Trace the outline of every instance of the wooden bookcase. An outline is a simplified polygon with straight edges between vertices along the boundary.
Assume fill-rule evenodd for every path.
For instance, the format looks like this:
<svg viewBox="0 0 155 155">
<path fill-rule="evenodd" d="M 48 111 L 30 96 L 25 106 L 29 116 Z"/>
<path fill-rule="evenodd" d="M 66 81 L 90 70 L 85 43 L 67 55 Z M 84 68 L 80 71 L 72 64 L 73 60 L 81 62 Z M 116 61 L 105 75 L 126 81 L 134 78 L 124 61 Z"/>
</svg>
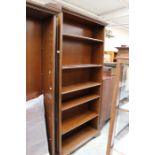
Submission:
<svg viewBox="0 0 155 155">
<path fill-rule="evenodd" d="M 44 100 L 45 110 L 47 125 L 48 137 L 49 147 L 51 155 L 55 154 L 55 147 L 54 118 L 54 108 L 55 84 L 54 79 L 55 81 L 55 66 L 56 36 L 56 14 L 58 14 L 61 10 L 60 6 L 52 5 L 52 4 L 44 6 L 30 1 L 27 1 L 26 4 L 26 96 L 27 100 L 29 100 L 37 97 L 42 94 L 44 94 Z"/>
<path fill-rule="evenodd" d="M 56 73 L 57 82 L 56 85 L 57 90 L 56 91 L 56 100 L 57 108 L 56 112 L 57 116 L 56 124 L 57 138 L 56 149 L 56 153 L 60 155 L 68 155 L 74 151 L 88 141 L 99 134 L 99 124 L 101 87 L 102 79 L 102 72 L 104 48 L 104 28 L 106 24 L 84 16 L 76 13 L 65 8 L 63 8 L 63 13 L 59 16 L 58 25 L 58 33 L 59 39 L 57 57 L 56 55 L 58 61 L 57 66 L 58 69 Z"/>
</svg>

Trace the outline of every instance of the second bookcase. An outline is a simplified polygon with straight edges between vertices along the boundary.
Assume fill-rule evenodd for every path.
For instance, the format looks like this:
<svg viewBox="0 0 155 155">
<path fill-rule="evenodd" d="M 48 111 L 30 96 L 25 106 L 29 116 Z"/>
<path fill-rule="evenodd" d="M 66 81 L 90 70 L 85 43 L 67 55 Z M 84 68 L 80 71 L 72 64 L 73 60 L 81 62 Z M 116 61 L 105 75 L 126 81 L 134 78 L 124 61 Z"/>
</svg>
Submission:
<svg viewBox="0 0 155 155">
<path fill-rule="evenodd" d="M 56 102 L 57 106 L 56 111 L 57 117 L 56 123 L 57 139 L 56 148 L 57 154 L 62 155 L 68 155 L 84 144 L 91 139 L 99 134 L 99 124 L 101 87 L 102 79 L 102 69 L 104 49 L 104 28 L 106 24 L 102 23 L 90 18 L 85 17 L 67 9 L 63 9 L 63 13 L 59 16 L 58 25 L 58 35 L 60 38 L 57 45 L 59 50 L 57 53 L 57 60 L 59 60 L 56 66 L 59 68 L 56 73 L 57 80 L 56 84 L 57 90 L 56 89 L 57 96 Z"/>
</svg>

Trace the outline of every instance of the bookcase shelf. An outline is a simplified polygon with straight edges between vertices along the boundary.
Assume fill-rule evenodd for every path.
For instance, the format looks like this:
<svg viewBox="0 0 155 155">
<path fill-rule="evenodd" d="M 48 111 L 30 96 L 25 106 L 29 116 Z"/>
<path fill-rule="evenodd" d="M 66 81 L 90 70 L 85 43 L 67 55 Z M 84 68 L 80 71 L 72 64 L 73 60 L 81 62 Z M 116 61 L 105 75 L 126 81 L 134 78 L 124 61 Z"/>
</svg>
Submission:
<svg viewBox="0 0 155 155">
<path fill-rule="evenodd" d="M 105 41 L 102 40 L 89 37 L 77 35 L 71 34 L 66 34 L 68 33 L 65 34 L 64 32 L 63 36 L 64 38 L 75 39 L 81 41 L 79 40 L 84 41 L 85 41 L 97 43 L 102 43 Z"/>
<path fill-rule="evenodd" d="M 101 83 L 95 82 L 87 82 L 83 83 L 80 83 L 76 84 L 63 87 L 62 88 L 62 94 L 72 93 L 70 92 L 72 92 L 81 90 L 94 87 L 101 85 Z"/>
<path fill-rule="evenodd" d="M 82 112 L 77 115 L 74 116 L 67 119 L 62 122 L 62 135 L 65 134 L 70 131 L 89 121 L 94 118 L 97 117 L 98 114 L 94 112 L 88 110 L 83 112 Z"/>
<path fill-rule="evenodd" d="M 86 95 L 78 98 L 76 99 L 72 99 L 68 101 L 63 102 L 62 105 L 62 111 L 68 110 L 69 109 L 83 104 L 88 102 L 99 98 L 101 96 L 94 94 L 89 94 L 91 95 Z"/>
<path fill-rule="evenodd" d="M 94 137 L 98 134 L 98 132 L 95 128 L 88 126 L 74 133 L 63 139 L 62 146 L 62 155 L 68 155 L 79 147 L 84 144 L 89 140 Z"/>
<path fill-rule="evenodd" d="M 77 65 L 63 65 L 62 68 L 63 70 L 68 69 L 72 69 L 85 68 L 95 68 L 102 67 L 102 64 L 81 64 Z"/>
</svg>

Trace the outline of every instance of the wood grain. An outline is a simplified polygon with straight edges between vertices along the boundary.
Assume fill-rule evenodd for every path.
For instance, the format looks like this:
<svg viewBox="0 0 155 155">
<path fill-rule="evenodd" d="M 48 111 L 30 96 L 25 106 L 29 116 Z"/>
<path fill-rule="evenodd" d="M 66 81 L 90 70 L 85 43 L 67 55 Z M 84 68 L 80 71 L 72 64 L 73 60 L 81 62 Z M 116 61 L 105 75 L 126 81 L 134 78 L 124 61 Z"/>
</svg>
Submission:
<svg viewBox="0 0 155 155">
<path fill-rule="evenodd" d="M 76 35 L 64 33 L 63 36 L 65 38 L 69 38 L 77 40 L 86 41 L 94 43 L 103 43 L 103 40 L 93 38 L 84 36 Z"/>
<path fill-rule="evenodd" d="M 50 5 L 50 7 L 35 3 L 35 2 L 30 1 L 26 3 L 26 59 L 26 92 L 27 100 L 37 97 L 41 94 L 45 95 L 44 96 L 45 115 L 46 119 L 46 126 L 48 138 L 48 142 L 50 154 L 53 155 L 55 154 L 55 130 L 54 132 L 55 124 L 55 114 L 54 112 L 55 108 L 54 103 L 55 105 L 54 99 L 55 101 L 55 86 L 54 82 L 55 78 L 55 49 L 56 42 L 55 44 L 56 38 L 56 19 L 55 14 L 59 12 L 58 11 L 57 6 Z"/>
<path fill-rule="evenodd" d="M 102 68 L 104 49 L 104 23 L 99 23 L 95 20 L 91 20 L 72 12 L 64 10 L 62 15 L 60 25 L 62 31 L 60 32 L 61 44 L 59 47 L 60 51 L 59 64 L 59 100 L 58 104 L 59 110 L 58 109 L 59 117 L 58 130 L 57 153 L 61 155 L 65 154 L 69 154 L 90 139 L 97 133 L 99 133 L 99 114 L 101 89 L 102 77 Z M 97 115 L 95 116 L 86 113 L 91 111 Z M 93 97 L 89 98 L 92 95 L 96 95 L 99 97 L 95 99 Z M 88 98 L 85 96 L 89 96 Z M 95 133 L 93 132 L 95 129 Z"/>
<path fill-rule="evenodd" d="M 26 22 L 26 92 L 27 100 L 34 98 L 38 96 L 42 93 L 42 74 L 41 57 L 41 53 L 42 31 L 42 26 L 40 20 L 36 19 L 31 18 L 33 17 L 27 17 Z"/>
<path fill-rule="evenodd" d="M 98 131 L 97 130 L 93 128 L 88 126 L 89 127 L 86 127 L 76 132 L 68 137 L 64 139 L 63 138 L 62 145 L 62 155 L 68 155 L 74 151 L 79 147 L 88 141 L 92 138 L 96 136 L 98 133 Z"/>
<path fill-rule="evenodd" d="M 67 119 L 63 120 L 62 125 L 62 134 L 65 134 L 70 131 L 78 127 L 86 122 L 87 122 L 89 121 L 97 116 L 97 113 L 90 111 L 86 110 L 88 111 L 85 111 L 81 113 L 79 113 L 79 114 Z"/>
<path fill-rule="evenodd" d="M 80 105 L 85 103 L 96 99 L 100 97 L 99 95 L 93 94 L 89 94 L 91 95 L 87 95 L 77 98 L 78 99 L 73 99 L 62 103 L 62 111 L 68 110 L 69 109 Z"/>
<path fill-rule="evenodd" d="M 64 94 L 76 91 L 89 88 L 94 87 L 101 85 L 101 83 L 95 82 L 84 82 L 86 83 L 81 83 L 73 85 L 63 87 L 62 90 L 62 94 Z"/>
</svg>

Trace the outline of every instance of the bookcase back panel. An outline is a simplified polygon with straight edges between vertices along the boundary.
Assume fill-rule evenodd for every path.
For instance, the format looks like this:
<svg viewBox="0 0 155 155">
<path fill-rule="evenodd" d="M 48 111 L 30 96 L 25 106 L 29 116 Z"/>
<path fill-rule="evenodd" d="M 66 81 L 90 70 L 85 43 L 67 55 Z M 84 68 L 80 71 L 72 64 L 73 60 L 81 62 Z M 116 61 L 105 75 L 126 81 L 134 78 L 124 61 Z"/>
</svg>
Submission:
<svg viewBox="0 0 155 155">
<path fill-rule="evenodd" d="M 71 118 L 76 115 L 81 115 L 79 114 L 88 110 L 88 105 L 86 104 L 84 104 L 75 108 L 70 109 L 63 112 L 62 113 L 62 120 L 64 120 L 70 118 Z"/>
<path fill-rule="evenodd" d="M 80 131 L 84 131 L 82 130 L 88 127 L 94 127 L 92 128 L 97 129 L 97 127 L 95 127 L 95 125 L 94 121 L 96 121 L 96 117 L 95 119 L 91 120 L 90 121 L 85 123 L 77 128 L 76 128 L 73 130 L 67 133 L 62 136 L 62 140 L 68 139 L 68 137 L 72 137 L 72 136 Z M 73 142 L 73 139 L 72 140 Z M 82 139 L 81 138 L 81 140 L 82 140 Z"/>
<path fill-rule="evenodd" d="M 90 81 L 90 73 L 89 69 L 82 69 L 84 70 L 78 69 L 73 69 L 69 70 L 64 70 L 62 74 L 62 82 L 63 80 L 62 85 L 65 86 L 66 86 L 79 83 L 86 82 Z"/>
<path fill-rule="evenodd" d="M 54 33 L 56 32 L 53 32 L 54 28 L 54 17 L 52 16 L 45 19 L 41 19 L 32 15 L 27 15 L 26 22 L 26 90 L 27 100 L 36 97 L 41 94 L 41 93 L 46 92 L 44 95 L 47 93 L 51 94 L 51 90 L 48 88 L 52 87 L 51 88 L 53 87 L 53 82 L 52 80 L 54 76 L 54 67 L 53 69 L 54 61 L 54 52 L 55 48 L 54 39 Z"/>
<path fill-rule="evenodd" d="M 98 25 L 95 24 L 89 21 L 85 22 L 87 21 L 81 19 L 81 18 L 66 14 L 64 14 L 64 19 L 65 17 L 63 25 L 63 33 L 66 34 L 71 34 L 81 36 L 88 37 L 92 38 L 99 39 L 103 40 L 104 33 L 103 29 L 104 30 L 102 26 Z"/>
<path fill-rule="evenodd" d="M 90 93 L 90 89 L 84 89 L 86 90 L 82 90 L 70 93 L 66 94 L 62 96 L 62 100 L 63 102 L 68 100 L 75 99 L 81 97 L 85 95 L 89 95 Z"/>
<path fill-rule="evenodd" d="M 74 64 L 90 64 L 91 62 L 91 57 L 92 45 L 89 43 L 82 42 L 69 39 L 64 39 L 63 46 L 62 63 L 63 65 Z"/>
<path fill-rule="evenodd" d="M 99 99 L 95 99 L 97 100 L 90 101 L 88 105 L 88 109 L 91 111 L 95 111 L 93 112 L 99 113 Z"/>
<path fill-rule="evenodd" d="M 69 38 L 65 38 L 63 42 L 63 52 L 62 57 L 63 55 L 62 61 L 62 65 L 80 64 L 102 64 L 103 62 L 103 44 L 97 44 L 88 42 L 84 42 L 80 40 L 76 40 Z"/>
<path fill-rule="evenodd" d="M 70 85 L 75 84 L 86 82 L 92 81 L 95 82 L 101 82 L 101 78 L 100 78 L 102 74 L 102 70 L 99 68 L 85 68 L 83 69 L 75 69 L 63 70 L 62 75 L 62 86 L 66 86 Z"/>
<path fill-rule="evenodd" d="M 92 27 L 91 29 L 91 27 L 86 25 L 87 24 L 83 24 L 76 22 L 73 23 L 71 20 L 65 20 L 64 23 L 63 28 L 63 32 L 69 34 L 73 34 L 83 36 L 89 37 L 93 37 Z"/>
<path fill-rule="evenodd" d="M 104 50 L 103 45 L 104 44 L 94 44 L 92 49 L 91 58 L 91 62 L 95 64 L 103 64 L 104 51 L 103 53 Z"/>
<path fill-rule="evenodd" d="M 99 68 L 94 68 L 90 69 L 90 81 L 100 82 L 101 84 L 102 80 L 101 78 L 102 74 L 102 70 Z"/>
<path fill-rule="evenodd" d="M 27 100 L 30 99 L 34 98 L 40 95 L 42 91 L 42 82 L 41 75 L 42 71 L 41 60 L 42 36 L 42 24 L 40 20 L 31 17 L 27 17 L 26 22 L 26 60 L 26 88 Z"/>
</svg>

